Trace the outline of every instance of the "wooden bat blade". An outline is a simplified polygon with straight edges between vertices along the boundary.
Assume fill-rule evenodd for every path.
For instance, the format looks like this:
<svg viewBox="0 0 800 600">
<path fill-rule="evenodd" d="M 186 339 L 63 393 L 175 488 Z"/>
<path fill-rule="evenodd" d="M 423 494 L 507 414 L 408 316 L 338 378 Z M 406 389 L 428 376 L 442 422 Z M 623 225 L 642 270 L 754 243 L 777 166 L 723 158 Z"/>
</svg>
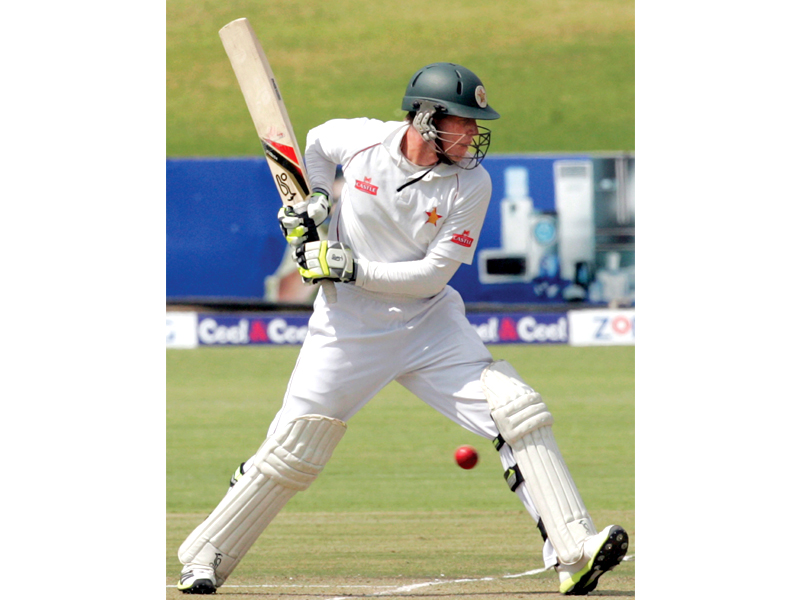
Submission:
<svg viewBox="0 0 800 600">
<path fill-rule="evenodd" d="M 297 154 L 293 148 L 276 142 L 272 142 L 262 139 L 262 147 L 268 160 L 280 194 L 284 204 L 291 205 L 303 200 L 310 192 L 306 178 L 301 168 L 302 162 L 297 158 Z"/>
<path fill-rule="evenodd" d="M 284 205 L 292 205 L 305 199 L 310 192 L 302 156 L 276 80 L 263 48 L 247 18 L 240 18 L 225 25 L 219 32 L 224 47 L 232 66 L 260 140 L 271 172 Z M 332 304 L 336 302 L 337 296 L 334 283 L 330 280 L 321 282 L 328 302 Z"/>
<path fill-rule="evenodd" d="M 226 25 L 218 32 L 232 66 L 274 177 L 283 203 L 289 205 L 303 200 L 309 192 L 302 156 L 274 74 L 263 49 L 248 19 L 242 17 Z"/>
</svg>

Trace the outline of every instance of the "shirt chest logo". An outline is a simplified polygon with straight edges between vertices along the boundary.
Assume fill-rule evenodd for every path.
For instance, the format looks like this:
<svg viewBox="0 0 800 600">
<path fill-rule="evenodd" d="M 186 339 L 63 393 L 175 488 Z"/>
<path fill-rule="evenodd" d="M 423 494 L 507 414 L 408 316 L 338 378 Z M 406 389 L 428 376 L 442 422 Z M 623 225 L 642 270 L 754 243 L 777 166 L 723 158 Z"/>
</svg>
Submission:
<svg viewBox="0 0 800 600">
<path fill-rule="evenodd" d="M 371 178 L 365 176 L 363 180 L 356 180 L 355 187 L 358 190 L 362 191 L 371 195 L 377 195 L 378 190 L 378 186 L 371 184 Z"/>
<path fill-rule="evenodd" d="M 466 229 L 463 233 L 459 234 L 454 234 L 451 239 L 454 243 L 468 248 L 472 246 L 474 239 L 469 236 L 470 231 Z"/>
<path fill-rule="evenodd" d="M 425 211 L 425 213 L 428 217 L 426 224 L 432 224 L 435 226 L 437 225 L 437 221 L 442 218 L 442 215 L 439 215 L 435 206 L 432 211 Z"/>
</svg>

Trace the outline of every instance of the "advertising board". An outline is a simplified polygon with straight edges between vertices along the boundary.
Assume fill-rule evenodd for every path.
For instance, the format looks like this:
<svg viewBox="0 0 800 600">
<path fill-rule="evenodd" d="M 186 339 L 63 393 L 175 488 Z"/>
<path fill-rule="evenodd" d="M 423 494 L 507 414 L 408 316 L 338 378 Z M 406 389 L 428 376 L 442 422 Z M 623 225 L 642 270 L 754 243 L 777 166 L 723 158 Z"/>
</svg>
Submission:
<svg viewBox="0 0 800 600">
<path fill-rule="evenodd" d="M 621 310 L 605 309 L 589 309 L 591 310 L 572 311 L 568 312 L 571 345 L 580 346 L 615 345 L 635 345 L 635 319 L 634 310 L 626 309 Z"/>
</svg>

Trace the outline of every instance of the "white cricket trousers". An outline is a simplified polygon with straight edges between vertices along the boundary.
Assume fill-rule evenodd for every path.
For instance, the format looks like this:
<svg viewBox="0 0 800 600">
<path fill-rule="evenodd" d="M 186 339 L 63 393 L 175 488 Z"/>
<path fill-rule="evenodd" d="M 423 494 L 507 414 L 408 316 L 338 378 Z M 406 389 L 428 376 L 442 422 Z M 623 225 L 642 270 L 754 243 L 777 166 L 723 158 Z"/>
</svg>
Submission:
<svg viewBox="0 0 800 600">
<path fill-rule="evenodd" d="M 360 289 L 352 285 L 338 284 L 338 303 L 328 305 L 322 291 L 318 294 L 310 320 L 308 334 L 302 347 L 281 408 L 270 428 L 270 434 L 281 424 L 308 414 L 318 414 L 347 421 L 383 388 L 395 380 L 433 408 L 470 431 L 489 439 L 496 437 L 498 432 L 492 420 L 480 383 L 480 375 L 493 359 L 475 330 L 466 319 L 460 294 L 449 286 L 432 298 L 422 300 L 387 297 Z"/>
<path fill-rule="evenodd" d="M 494 359 L 466 317 L 462 297 L 449 286 L 432 298 L 421 300 L 385 296 L 366 291 L 349 284 L 336 284 L 338 301 L 330 306 L 326 301 L 322 290 L 316 298 L 308 332 L 290 380 L 282 406 L 269 428 L 270 435 L 281 425 L 301 416 L 316 414 L 347 421 L 390 382 L 396 381 L 434 409 L 471 432 L 488 439 L 498 436 L 480 381 L 481 373 Z M 537 524 L 539 515 L 525 486 L 518 486 L 516 493 Z M 505 470 L 516 462 L 508 446 L 504 444 L 500 453 L 501 463 Z M 557 558 L 548 539 L 543 551 L 545 567 L 553 566 Z"/>
</svg>

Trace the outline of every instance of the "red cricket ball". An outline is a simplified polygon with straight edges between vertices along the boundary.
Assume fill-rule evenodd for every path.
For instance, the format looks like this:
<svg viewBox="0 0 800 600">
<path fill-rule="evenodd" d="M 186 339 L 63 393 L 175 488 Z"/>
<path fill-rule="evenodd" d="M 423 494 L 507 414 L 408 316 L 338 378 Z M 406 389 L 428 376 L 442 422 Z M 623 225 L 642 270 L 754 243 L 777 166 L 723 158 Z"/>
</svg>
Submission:
<svg viewBox="0 0 800 600">
<path fill-rule="evenodd" d="M 474 447 L 467 445 L 465 445 L 458 448 L 455 452 L 455 461 L 462 469 L 471 469 L 477 465 L 479 458 L 478 453 Z"/>
</svg>

